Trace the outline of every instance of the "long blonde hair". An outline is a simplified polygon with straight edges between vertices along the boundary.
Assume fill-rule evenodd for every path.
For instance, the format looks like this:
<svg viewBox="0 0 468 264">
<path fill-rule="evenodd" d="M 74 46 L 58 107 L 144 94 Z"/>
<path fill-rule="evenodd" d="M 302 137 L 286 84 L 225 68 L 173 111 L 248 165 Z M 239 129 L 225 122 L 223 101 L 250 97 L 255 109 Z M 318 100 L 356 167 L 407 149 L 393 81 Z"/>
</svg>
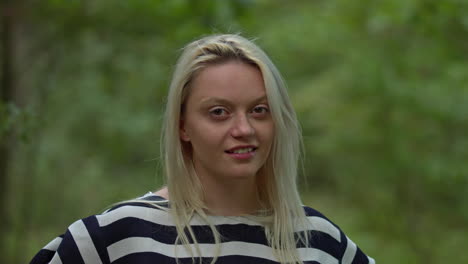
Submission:
<svg viewBox="0 0 468 264">
<path fill-rule="evenodd" d="M 305 214 L 297 188 L 296 180 L 298 172 L 298 162 L 301 150 L 301 136 L 300 129 L 295 112 L 290 102 L 285 84 L 279 72 L 266 54 L 252 42 L 238 35 L 227 34 L 209 36 L 190 43 L 184 49 L 177 63 L 169 90 L 163 128 L 161 152 L 164 159 L 164 171 L 171 202 L 170 211 L 174 219 L 178 235 L 178 242 L 185 246 L 194 255 L 190 246 L 190 241 L 194 241 L 196 251 L 200 257 L 200 251 L 190 224 L 192 217 L 197 214 L 207 221 L 213 233 L 216 243 L 220 246 L 220 236 L 215 227 L 209 222 L 205 212 L 206 207 L 203 198 L 203 190 L 192 164 L 190 154 L 186 152 L 180 139 L 179 126 L 184 105 L 189 94 L 191 82 L 198 72 L 207 66 L 232 60 L 236 60 L 257 66 L 262 74 L 272 117 L 275 125 L 275 137 L 269 157 L 257 176 L 259 181 L 259 196 L 268 213 L 264 219 L 265 232 L 270 245 L 274 250 L 276 258 L 282 263 L 302 263 L 296 248 L 297 241 L 294 235 L 295 230 L 307 230 L 296 225 L 307 225 Z M 302 232 L 298 237 L 306 243 L 308 239 L 307 232 Z M 216 256 L 211 263 L 216 262 Z"/>
</svg>

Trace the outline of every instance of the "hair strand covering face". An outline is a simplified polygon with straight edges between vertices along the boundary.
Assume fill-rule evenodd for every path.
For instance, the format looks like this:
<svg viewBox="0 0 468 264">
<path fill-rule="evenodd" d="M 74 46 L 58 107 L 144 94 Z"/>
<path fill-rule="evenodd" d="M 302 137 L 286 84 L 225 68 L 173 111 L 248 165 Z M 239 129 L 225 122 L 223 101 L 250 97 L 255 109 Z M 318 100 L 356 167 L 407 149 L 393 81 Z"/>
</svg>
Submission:
<svg viewBox="0 0 468 264">
<path fill-rule="evenodd" d="M 272 117 L 275 125 L 275 136 L 272 148 L 266 163 L 257 175 L 259 183 L 259 195 L 264 208 L 255 217 L 265 224 L 265 232 L 278 260 L 282 263 L 301 263 L 296 247 L 295 230 L 307 230 L 307 221 L 297 189 L 298 162 L 302 146 L 300 128 L 293 108 L 290 102 L 285 84 L 279 72 L 265 53 L 252 42 L 238 35 L 211 35 L 186 45 L 177 63 L 169 90 L 163 128 L 161 152 L 164 159 L 164 173 L 166 177 L 171 203 L 170 211 L 174 219 L 178 235 L 178 242 L 192 253 L 192 259 L 200 255 L 200 250 L 189 223 L 194 214 L 200 215 L 210 226 L 218 247 L 218 256 L 220 248 L 220 236 L 216 229 L 209 221 L 205 212 L 206 207 L 203 200 L 203 187 L 197 177 L 191 161 L 191 153 L 183 144 L 180 139 L 179 128 L 186 99 L 190 92 L 190 84 L 196 74 L 206 66 L 236 60 L 258 67 L 262 74 Z M 303 232 L 297 237 L 307 244 L 308 238 L 307 232 Z M 195 253 L 193 251 L 190 242 L 194 243 Z M 216 256 L 211 263 L 216 261 Z"/>
</svg>

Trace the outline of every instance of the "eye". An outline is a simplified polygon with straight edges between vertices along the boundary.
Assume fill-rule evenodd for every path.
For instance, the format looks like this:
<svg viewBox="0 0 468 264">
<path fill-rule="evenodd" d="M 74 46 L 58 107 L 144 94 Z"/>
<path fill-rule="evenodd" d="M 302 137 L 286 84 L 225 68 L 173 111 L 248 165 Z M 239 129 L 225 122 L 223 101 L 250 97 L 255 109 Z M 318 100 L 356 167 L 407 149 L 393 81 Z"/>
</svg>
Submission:
<svg viewBox="0 0 468 264">
<path fill-rule="evenodd" d="M 221 107 L 217 107 L 212 109 L 209 111 L 209 114 L 213 117 L 217 119 L 222 119 L 227 117 L 229 113 L 228 114 L 227 110 Z"/>
<path fill-rule="evenodd" d="M 252 113 L 253 114 L 258 117 L 262 117 L 266 115 L 268 112 L 269 114 L 269 108 L 267 106 L 259 105 L 261 106 L 257 106 L 253 108 Z"/>
</svg>

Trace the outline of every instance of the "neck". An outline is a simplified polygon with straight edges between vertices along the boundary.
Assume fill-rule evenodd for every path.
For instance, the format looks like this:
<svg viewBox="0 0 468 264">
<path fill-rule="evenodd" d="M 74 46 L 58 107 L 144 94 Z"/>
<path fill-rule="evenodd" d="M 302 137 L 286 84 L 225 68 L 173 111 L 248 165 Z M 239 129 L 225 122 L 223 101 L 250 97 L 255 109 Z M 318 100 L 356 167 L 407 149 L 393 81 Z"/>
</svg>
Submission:
<svg viewBox="0 0 468 264">
<path fill-rule="evenodd" d="M 251 214 L 261 208 L 260 204 L 255 177 L 248 179 L 234 179 L 231 181 L 218 181 L 211 179 L 201 178 L 202 184 L 204 191 L 204 198 L 209 214 L 227 216 L 231 216 Z"/>
</svg>

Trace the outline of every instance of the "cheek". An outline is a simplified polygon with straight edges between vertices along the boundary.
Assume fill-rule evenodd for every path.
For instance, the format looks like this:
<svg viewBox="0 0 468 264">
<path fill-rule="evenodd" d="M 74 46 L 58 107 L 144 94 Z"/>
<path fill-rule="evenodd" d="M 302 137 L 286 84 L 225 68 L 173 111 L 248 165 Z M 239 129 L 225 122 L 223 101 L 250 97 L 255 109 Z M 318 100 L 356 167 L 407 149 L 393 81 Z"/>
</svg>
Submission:
<svg viewBox="0 0 468 264">
<path fill-rule="evenodd" d="M 188 131 L 191 138 L 191 142 L 194 148 L 199 148 L 203 150 L 209 149 L 221 144 L 222 139 L 222 135 L 220 129 L 214 128 L 210 126 L 204 125 L 199 123 L 198 125 L 193 127 Z"/>
<path fill-rule="evenodd" d="M 272 124 L 265 124 L 262 128 L 262 139 L 266 144 L 270 144 L 273 142 L 274 138 L 274 125 Z"/>
</svg>

